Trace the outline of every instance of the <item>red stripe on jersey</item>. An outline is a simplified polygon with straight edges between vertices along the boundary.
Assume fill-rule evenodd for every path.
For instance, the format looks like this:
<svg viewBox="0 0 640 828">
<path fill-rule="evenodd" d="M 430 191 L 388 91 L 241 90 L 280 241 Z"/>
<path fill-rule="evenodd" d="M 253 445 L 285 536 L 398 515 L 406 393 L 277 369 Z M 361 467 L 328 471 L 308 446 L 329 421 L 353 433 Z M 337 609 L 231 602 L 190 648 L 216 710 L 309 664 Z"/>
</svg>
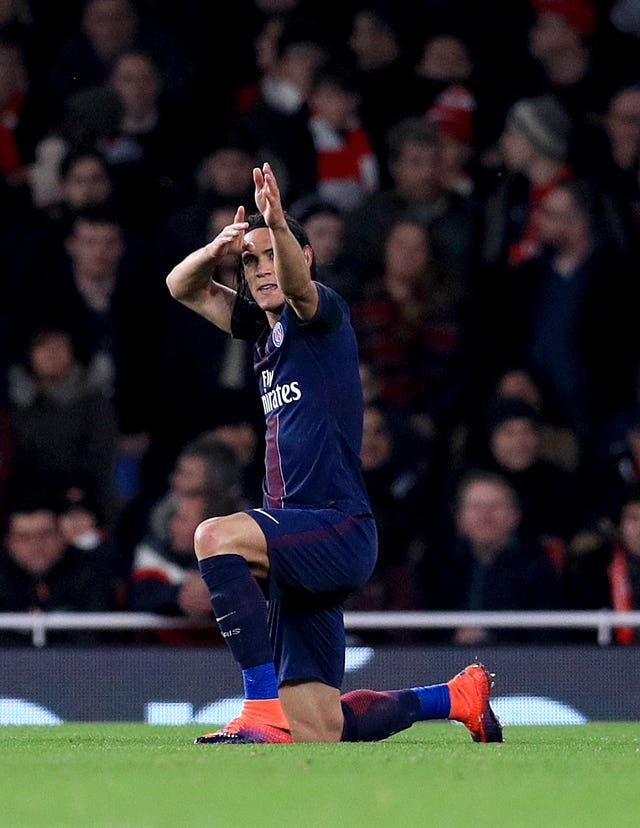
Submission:
<svg viewBox="0 0 640 828">
<path fill-rule="evenodd" d="M 285 486 L 278 442 L 279 430 L 279 414 L 277 413 L 269 419 L 267 425 L 266 448 L 266 467 L 267 501 L 270 508 L 282 508 L 285 491 Z"/>
</svg>

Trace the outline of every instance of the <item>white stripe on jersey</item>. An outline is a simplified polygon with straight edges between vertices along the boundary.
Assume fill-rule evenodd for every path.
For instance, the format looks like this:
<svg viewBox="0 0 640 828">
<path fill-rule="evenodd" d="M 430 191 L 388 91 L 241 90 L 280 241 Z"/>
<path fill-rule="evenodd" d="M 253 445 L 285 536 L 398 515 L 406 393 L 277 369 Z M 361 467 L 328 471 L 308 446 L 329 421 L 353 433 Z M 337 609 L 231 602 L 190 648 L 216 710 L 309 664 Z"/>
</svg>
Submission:
<svg viewBox="0 0 640 828">
<path fill-rule="evenodd" d="M 259 512 L 270 519 L 275 523 L 279 525 L 279 521 L 274 517 L 270 514 L 265 511 L 261 508 L 256 508 L 251 511 L 254 511 Z"/>
</svg>

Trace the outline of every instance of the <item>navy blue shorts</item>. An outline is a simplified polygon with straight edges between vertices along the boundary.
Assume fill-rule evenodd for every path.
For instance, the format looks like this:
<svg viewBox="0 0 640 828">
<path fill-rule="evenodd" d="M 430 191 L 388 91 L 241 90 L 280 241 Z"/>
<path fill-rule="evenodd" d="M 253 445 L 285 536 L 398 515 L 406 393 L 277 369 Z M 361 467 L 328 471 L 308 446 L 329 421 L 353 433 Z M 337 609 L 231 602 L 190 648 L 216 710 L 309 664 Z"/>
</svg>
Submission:
<svg viewBox="0 0 640 828">
<path fill-rule="evenodd" d="M 275 664 L 279 682 L 307 679 L 316 679 L 336 688 L 341 687 L 344 674 L 345 634 L 343 620 L 343 603 L 348 594 L 366 582 L 374 569 L 377 553 L 377 533 L 375 521 L 371 516 L 352 516 L 333 509 L 250 509 L 246 511 L 259 525 L 266 537 L 270 562 L 269 591 L 269 624 Z"/>
</svg>

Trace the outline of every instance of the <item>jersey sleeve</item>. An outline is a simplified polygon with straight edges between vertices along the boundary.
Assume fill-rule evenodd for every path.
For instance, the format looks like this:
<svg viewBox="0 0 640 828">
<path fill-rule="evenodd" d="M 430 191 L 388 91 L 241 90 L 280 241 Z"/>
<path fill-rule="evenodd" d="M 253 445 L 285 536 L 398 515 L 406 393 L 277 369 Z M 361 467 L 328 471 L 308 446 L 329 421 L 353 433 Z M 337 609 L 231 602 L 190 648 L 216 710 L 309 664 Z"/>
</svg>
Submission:
<svg viewBox="0 0 640 828">
<path fill-rule="evenodd" d="M 319 298 L 318 307 L 315 314 L 311 319 L 305 320 L 301 320 L 293 314 L 292 315 L 300 326 L 311 328 L 318 331 L 329 332 L 336 330 L 340 327 L 345 317 L 349 312 L 348 306 L 343 298 L 333 289 L 319 282 L 316 282 Z"/>
</svg>

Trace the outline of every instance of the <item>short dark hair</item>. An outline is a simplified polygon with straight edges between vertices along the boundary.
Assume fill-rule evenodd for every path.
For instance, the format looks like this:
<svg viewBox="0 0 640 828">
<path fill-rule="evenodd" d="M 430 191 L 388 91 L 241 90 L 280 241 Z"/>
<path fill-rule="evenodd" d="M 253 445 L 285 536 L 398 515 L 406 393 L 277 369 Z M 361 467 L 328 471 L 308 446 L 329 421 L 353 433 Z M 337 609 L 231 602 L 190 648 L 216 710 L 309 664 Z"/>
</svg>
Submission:
<svg viewBox="0 0 640 828">
<path fill-rule="evenodd" d="M 285 219 L 289 228 L 301 247 L 311 246 L 308 236 L 302 224 L 286 212 L 284 213 Z M 266 222 L 263 216 L 259 211 L 248 215 L 246 218 L 248 224 L 247 233 L 259 228 L 267 228 Z M 238 292 L 242 295 L 246 295 L 247 291 L 246 282 L 243 269 L 241 268 L 239 274 L 239 279 Z M 317 279 L 317 265 L 314 257 L 312 261 L 310 271 L 313 279 Z"/>
<path fill-rule="evenodd" d="M 406 146 L 410 144 L 438 148 L 441 143 L 438 129 L 435 125 L 430 123 L 424 118 L 416 116 L 410 116 L 395 123 L 387 132 L 386 139 L 389 161 L 392 162 L 397 161 Z"/>
</svg>

